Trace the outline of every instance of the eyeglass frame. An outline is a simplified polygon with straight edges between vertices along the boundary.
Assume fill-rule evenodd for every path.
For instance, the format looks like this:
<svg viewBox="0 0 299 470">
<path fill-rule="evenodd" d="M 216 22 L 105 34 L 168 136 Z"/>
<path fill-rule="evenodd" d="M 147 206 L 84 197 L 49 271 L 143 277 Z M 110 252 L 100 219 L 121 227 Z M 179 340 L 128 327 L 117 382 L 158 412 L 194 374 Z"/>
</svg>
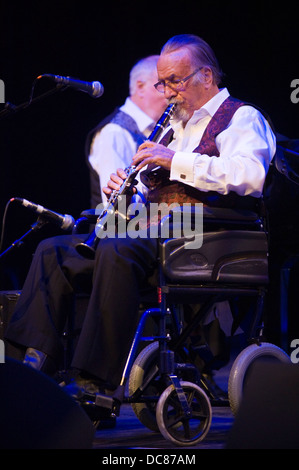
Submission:
<svg viewBox="0 0 299 470">
<path fill-rule="evenodd" d="M 182 87 L 185 82 L 191 78 L 203 68 L 205 67 L 203 66 L 201 66 L 192 73 L 183 79 L 170 81 L 171 80 L 160 80 L 155 84 L 153 85 L 158 92 L 160 93 L 164 93 L 165 91 L 165 87 L 167 86 L 171 88 L 173 87 L 176 91 L 178 86 L 180 83 Z M 164 88 L 163 91 L 158 90 L 159 85 L 163 85 Z"/>
</svg>

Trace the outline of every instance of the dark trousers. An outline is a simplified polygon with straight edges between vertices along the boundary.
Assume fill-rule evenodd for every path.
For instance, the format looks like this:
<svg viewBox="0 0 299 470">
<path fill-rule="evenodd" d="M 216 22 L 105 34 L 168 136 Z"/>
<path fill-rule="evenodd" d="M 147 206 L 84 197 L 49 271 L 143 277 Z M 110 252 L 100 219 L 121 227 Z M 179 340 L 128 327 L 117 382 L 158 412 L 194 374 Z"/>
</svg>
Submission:
<svg viewBox="0 0 299 470">
<path fill-rule="evenodd" d="M 108 238 L 101 240 L 96 251 L 95 261 L 87 260 L 76 253 L 75 244 L 87 236 L 67 235 L 48 239 L 41 242 L 36 251 L 12 319 L 6 331 L 6 339 L 25 347 L 32 347 L 44 352 L 58 362 L 61 356 L 63 347 L 61 337 L 67 317 L 73 312 L 75 293 L 91 290 L 90 298 L 82 329 L 71 366 L 90 373 L 111 384 L 118 385 L 138 322 L 138 308 L 140 300 L 139 292 L 146 284 L 148 277 L 152 275 L 156 266 L 157 254 L 157 239 Z"/>
</svg>

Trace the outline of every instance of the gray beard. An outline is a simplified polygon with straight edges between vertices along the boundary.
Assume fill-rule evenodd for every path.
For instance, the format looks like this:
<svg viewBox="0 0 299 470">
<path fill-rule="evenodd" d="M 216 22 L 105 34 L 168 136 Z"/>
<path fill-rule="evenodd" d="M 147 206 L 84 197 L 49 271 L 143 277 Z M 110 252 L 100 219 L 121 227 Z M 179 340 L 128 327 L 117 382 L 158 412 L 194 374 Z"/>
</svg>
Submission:
<svg viewBox="0 0 299 470">
<path fill-rule="evenodd" d="M 186 123 L 190 118 L 190 113 L 186 112 L 188 111 L 182 108 L 183 107 L 178 106 L 175 111 L 175 117 L 179 120 L 183 121 L 183 123 Z"/>
<path fill-rule="evenodd" d="M 174 118 L 180 121 L 183 121 L 184 125 L 190 118 L 190 113 L 185 109 L 183 107 L 181 103 L 177 103 L 174 114 Z M 176 103 L 176 100 L 174 99 L 170 99 L 169 102 L 169 104 Z"/>
</svg>

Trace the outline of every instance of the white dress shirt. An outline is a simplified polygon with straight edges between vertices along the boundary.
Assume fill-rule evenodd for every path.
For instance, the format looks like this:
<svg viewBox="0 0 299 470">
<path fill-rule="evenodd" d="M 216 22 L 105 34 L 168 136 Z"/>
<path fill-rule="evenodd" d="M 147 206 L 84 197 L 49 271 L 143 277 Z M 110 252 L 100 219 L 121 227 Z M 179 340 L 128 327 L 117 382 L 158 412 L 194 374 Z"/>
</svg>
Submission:
<svg viewBox="0 0 299 470">
<path fill-rule="evenodd" d="M 184 128 L 181 124 L 173 119 L 170 123 L 174 131 L 174 138 L 168 147 L 175 151 L 171 166 L 170 179 L 179 181 L 204 191 L 216 191 L 223 195 L 233 190 L 240 195 L 250 195 L 258 198 L 262 192 L 266 174 L 276 149 L 276 139 L 269 125 L 261 113 L 254 107 L 247 105 L 242 106 L 236 111 L 227 128 L 216 137 L 216 145 L 219 151 L 219 157 L 206 155 L 192 152 L 198 145 L 206 127 L 218 108 L 229 95 L 227 88 L 223 89 L 201 108 L 195 112 Z"/>
<path fill-rule="evenodd" d="M 99 175 L 99 181 L 102 189 L 110 179 L 110 174 L 115 173 L 118 168 L 123 169 L 131 165 L 133 157 L 138 149 L 135 141 L 132 136 L 128 131 L 117 124 L 112 123 L 108 123 L 100 132 L 96 133 L 91 145 L 91 149 L 89 157 L 90 164 Z M 128 97 L 124 104 L 120 109 L 134 119 L 140 131 L 146 135 L 146 131 L 149 126 L 153 124 L 153 120 L 146 114 Z M 102 200 L 104 204 L 107 199 L 101 188 Z"/>
</svg>

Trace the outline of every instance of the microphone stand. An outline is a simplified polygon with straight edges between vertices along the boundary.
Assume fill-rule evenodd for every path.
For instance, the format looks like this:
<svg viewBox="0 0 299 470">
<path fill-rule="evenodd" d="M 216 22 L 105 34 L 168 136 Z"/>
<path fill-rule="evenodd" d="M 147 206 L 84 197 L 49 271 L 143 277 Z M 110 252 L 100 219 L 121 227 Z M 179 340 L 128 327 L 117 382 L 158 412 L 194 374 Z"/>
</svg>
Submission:
<svg viewBox="0 0 299 470">
<path fill-rule="evenodd" d="M 33 103 L 40 101 L 45 98 L 52 95 L 57 92 L 65 90 L 68 87 L 62 84 L 57 84 L 56 87 L 32 99 L 17 106 L 9 102 L 5 103 L 4 109 L 0 112 L 0 120 L 10 116 L 13 114 L 17 113 L 17 112 L 27 108 Z"/>
<path fill-rule="evenodd" d="M 3 258 L 15 248 L 19 248 L 24 242 L 27 238 L 40 229 L 49 222 L 40 216 L 34 224 L 32 224 L 30 230 L 29 230 L 20 238 L 14 241 L 6 250 L 1 253 L 0 254 L 0 260 Z"/>
</svg>

